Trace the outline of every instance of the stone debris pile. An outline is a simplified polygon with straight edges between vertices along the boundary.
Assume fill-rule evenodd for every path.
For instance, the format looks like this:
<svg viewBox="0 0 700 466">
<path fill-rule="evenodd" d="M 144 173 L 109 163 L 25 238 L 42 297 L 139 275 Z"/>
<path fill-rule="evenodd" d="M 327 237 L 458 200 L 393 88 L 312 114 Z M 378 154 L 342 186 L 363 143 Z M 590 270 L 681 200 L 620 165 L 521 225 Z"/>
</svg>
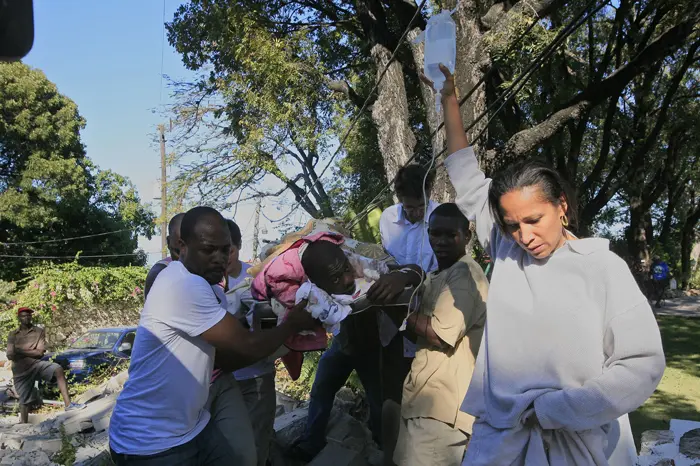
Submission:
<svg viewBox="0 0 700 466">
<path fill-rule="evenodd" d="M 669 430 L 655 430 L 643 432 L 640 453 L 636 466 L 700 466 L 700 422 L 677 420 L 671 420 Z"/>
</svg>

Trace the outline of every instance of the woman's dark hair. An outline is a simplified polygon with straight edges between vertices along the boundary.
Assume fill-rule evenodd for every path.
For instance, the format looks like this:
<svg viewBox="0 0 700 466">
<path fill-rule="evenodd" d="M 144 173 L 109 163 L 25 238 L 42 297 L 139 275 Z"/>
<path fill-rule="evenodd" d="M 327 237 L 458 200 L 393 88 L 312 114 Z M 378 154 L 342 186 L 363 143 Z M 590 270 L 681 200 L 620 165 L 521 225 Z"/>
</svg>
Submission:
<svg viewBox="0 0 700 466">
<path fill-rule="evenodd" d="M 232 219 L 227 219 L 226 221 L 230 232 L 232 243 L 235 246 L 240 250 L 242 246 L 242 235 L 239 227 Z"/>
<path fill-rule="evenodd" d="M 545 201 L 555 205 L 560 205 L 562 196 L 566 200 L 567 206 L 566 215 L 571 228 L 575 228 L 578 221 L 576 198 L 568 182 L 555 170 L 543 162 L 532 160 L 523 160 L 509 166 L 500 172 L 494 177 L 490 186 L 488 196 L 490 210 L 501 230 L 505 232 L 506 228 L 500 204 L 500 200 L 503 195 L 511 191 L 533 186 L 539 187 Z"/>
<path fill-rule="evenodd" d="M 434 179 L 434 172 L 429 172 L 426 180 L 426 169 L 418 164 L 413 163 L 404 166 L 398 170 L 394 184 L 394 189 L 398 197 L 408 197 L 414 199 L 423 199 L 423 183 L 425 179 L 425 193 L 429 197 Z"/>
</svg>

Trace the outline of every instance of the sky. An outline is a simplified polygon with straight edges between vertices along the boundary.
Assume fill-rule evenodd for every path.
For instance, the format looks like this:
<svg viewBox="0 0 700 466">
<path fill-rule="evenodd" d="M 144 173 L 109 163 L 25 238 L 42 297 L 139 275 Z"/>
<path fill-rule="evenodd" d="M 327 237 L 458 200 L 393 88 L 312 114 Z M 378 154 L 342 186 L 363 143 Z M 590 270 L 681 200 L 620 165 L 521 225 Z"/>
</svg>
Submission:
<svg viewBox="0 0 700 466">
<path fill-rule="evenodd" d="M 165 39 L 163 21 L 171 21 L 181 0 L 119 0 L 115 1 L 75 0 L 34 0 L 35 26 L 34 46 L 23 62 L 44 72 L 49 79 L 57 85 L 59 91 L 74 101 L 87 124 L 81 135 L 89 157 L 102 169 L 110 169 L 129 178 L 137 187 L 142 201 L 152 204 L 155 213 L 160 213 L 160 205 L 153 197 L 159 197 L 160 155 L 155 133 L 157 125 L 163 122 L 163 108 L 170 102 L 165 75 L 175 79 L 185 79 L 193 74 L 182 66 L 180 57 Z M 242 260 L 251 260 L 255 202 L 251 201 L 240 205 L 234 219 L 241 228 L 243 236 Z M 267 219 L 278 219 L 288 214 L 290 202 L 284 206 L 268 201 L 263 204 L 263 215 L 260 219 L 261 239 L 277 239 L 276 224 Z M 149 264 L 160 258 L 160 235 L 149 240 L 140 237 L 139 246 L 149 254 Z M 309 217 L 300 208 L 290 217 L 298 224 L 305 222 Z M 223 212 L 230 217 L 233 212 Z"/>
</svg>

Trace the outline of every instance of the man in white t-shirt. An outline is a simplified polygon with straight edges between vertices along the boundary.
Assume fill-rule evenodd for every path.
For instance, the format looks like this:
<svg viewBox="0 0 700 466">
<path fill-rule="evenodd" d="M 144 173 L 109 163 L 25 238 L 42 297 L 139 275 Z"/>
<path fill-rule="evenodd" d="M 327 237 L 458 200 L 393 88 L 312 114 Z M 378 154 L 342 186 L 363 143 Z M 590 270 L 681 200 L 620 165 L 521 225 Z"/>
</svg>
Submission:
<svg viewBox="0 0 700 466">
<path fill-rule="evenodd" d="M 119 466 L 162 466 L 174 464 L 192 466 L 241 464 L 236 455 L 216 426 L 209 422 L 210 414 L 205 409 L 216 348 L 218 366 L 229 372 L 251 364 L 273 353 L 292 334 L 314 327 L 315 323 L 302 302 L 291 311 L 286 321 L 279 326 L 265 332 L 250 332 L 234 317 L 227 312 L 225 303 L 218 298 L 211 285 L 219 283 L 226 270 L 231 243 L 230 235 L 225 220 L 216 210 L 206 207 L 197 207 L 184 214 L 180 231 L 180 258 L 162 271 L 153 285 L 142 312 L 132 352 L 128 381 L 118 399 L 112 415 L 110 427 L 110 447 L 113 461 Z"/>
</svg>

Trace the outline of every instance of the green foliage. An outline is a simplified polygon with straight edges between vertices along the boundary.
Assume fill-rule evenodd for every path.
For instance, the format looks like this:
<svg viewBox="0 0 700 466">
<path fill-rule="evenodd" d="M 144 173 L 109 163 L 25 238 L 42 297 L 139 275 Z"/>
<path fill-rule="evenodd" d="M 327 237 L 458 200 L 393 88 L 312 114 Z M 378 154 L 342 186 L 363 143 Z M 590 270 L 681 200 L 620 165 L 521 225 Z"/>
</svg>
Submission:
<svg viewBox="0 0 700 466">
<path fill-rule="evenodd" d="M 694 266 L 693 272 L 690 280 L 689 281 L 689 288 L 694 289 L 700 289 L 700 266 L 696 265 L 698 264 L 696 263 L 691 264 Z"/>
<path fill-rule="evenodd" d="M 224 208 L 229 207 L 237 198 L 232 195 L 235 190 L 256 189 L 259 182 L 269 175 L 297 195 L 312 189 L 312 201 L 301 206 L 315 217 L 333 215 L 331 203 L 322 185 L 316 183 L 316 165 L 329 155 L 336 131 L 332 109 L 334 100 L 326 84 L 326 67 L 316 49 L 313 34 L 307 30 L 295 30 L 283 35 L 275 35 L 246 5 L 220 1 L 211 2 L 196 0 L 178 8 L 173 22 L 167 25 L 169 41 L 182 55 L 188 69 L 204 71 L 195 83 L 179 83 L 176 95 L 178 102 L 174 107 L 175 139 L 179 148 L 175 162 L 181 170 L 176 191 L 181 197 L 193 190 L 201 200 Z"/>
<path fill-rule="evenodd" d="M 17 305 L 0 314 L 0 332 L 4 336 L 17 327 L 16 308 L 22 306 L 30 307 L 35 310 L 35 321 L 46 326 L 50 345 L 59 346 L 76 333 L 86 330 L 83 326 L 92 327 L 103 327 L 113 325 L 134 325 L 144 301 L 142 288 L 148 271 L 141 266 L 123 267 L 85 267 L 75 263 L 59 265 L 48 264 L 27 269 L 26 273 L 32 277 L 25 287 L 15 295 Z"/>
<path fill-rule="evenodd" d="M 310 394 L 313 383 L 315 379 L 319 362 L 323 352 L 317 351 L 305 353 L 300 377 L 296 381 L 292 381 L 288 377 L 286 370 L 282 369 L 278 373 L 278 389 L 286 395 L 299 400 L 307 399 Z M 345 385 L 356 392 L 364 390 L 357 374 L 353 370 Z"/>
<path fill-rule="evenodd" d="M 75 463 L 76 457 L 76 448 L 71 441 L 71 437 L 67 435 L 63 424 L 60 424 L 59 429 L 61 441 L 61 449 L 51 458 L 53 462 L 65 466 L 71 466 Z"/>
<path fill-rule="evenodd" d="M 382 208 L 375 208 L 363 219 L 356 224 L 352 231 L 354 239 L 365 242 L 381 244 L 381 240 L 379 227 L 379 223 L 382 211 Z M 347 219 L 349 220 L 355 217 L 356 213 L 352 212 L 347 215 Z"/>
<path fill-rule="evenodd" d="M 134 186 L 125 178 L 109 171 L 101 171 L 86 157 L 80 134 L 86 123 L 79 113 L 75 103 L 61 94 L 42 72 L 21 63 L 1 63 L 0 68 L 0 256 L 73 256 L 81 252 L 86 255 L 131 254 L 137 247 L 138 234 L 150 236 L 154 230 L 153 216 L 147 207 L 141 204 Z M 26 258 L 4 257 L 0 279 L 20 279 L 23 269 L 37 263 Z M 85 264 L 109 264 L 114 265 L 143 264 L 145 259 L 142 255 L 83 260 Z M 87 238 L 78 242 L 41 242 L 67 237 L 82 236 L 119 230 L 125 230 L 117 234 Z M 33 244 L 1 244 L 26 242 Z"/>
<path fill-rule="evenodd" d="M 17 287 L 15 282 L 0 281 L 0 311 L 6 306 L 11 305 Z"/>
</svg>

